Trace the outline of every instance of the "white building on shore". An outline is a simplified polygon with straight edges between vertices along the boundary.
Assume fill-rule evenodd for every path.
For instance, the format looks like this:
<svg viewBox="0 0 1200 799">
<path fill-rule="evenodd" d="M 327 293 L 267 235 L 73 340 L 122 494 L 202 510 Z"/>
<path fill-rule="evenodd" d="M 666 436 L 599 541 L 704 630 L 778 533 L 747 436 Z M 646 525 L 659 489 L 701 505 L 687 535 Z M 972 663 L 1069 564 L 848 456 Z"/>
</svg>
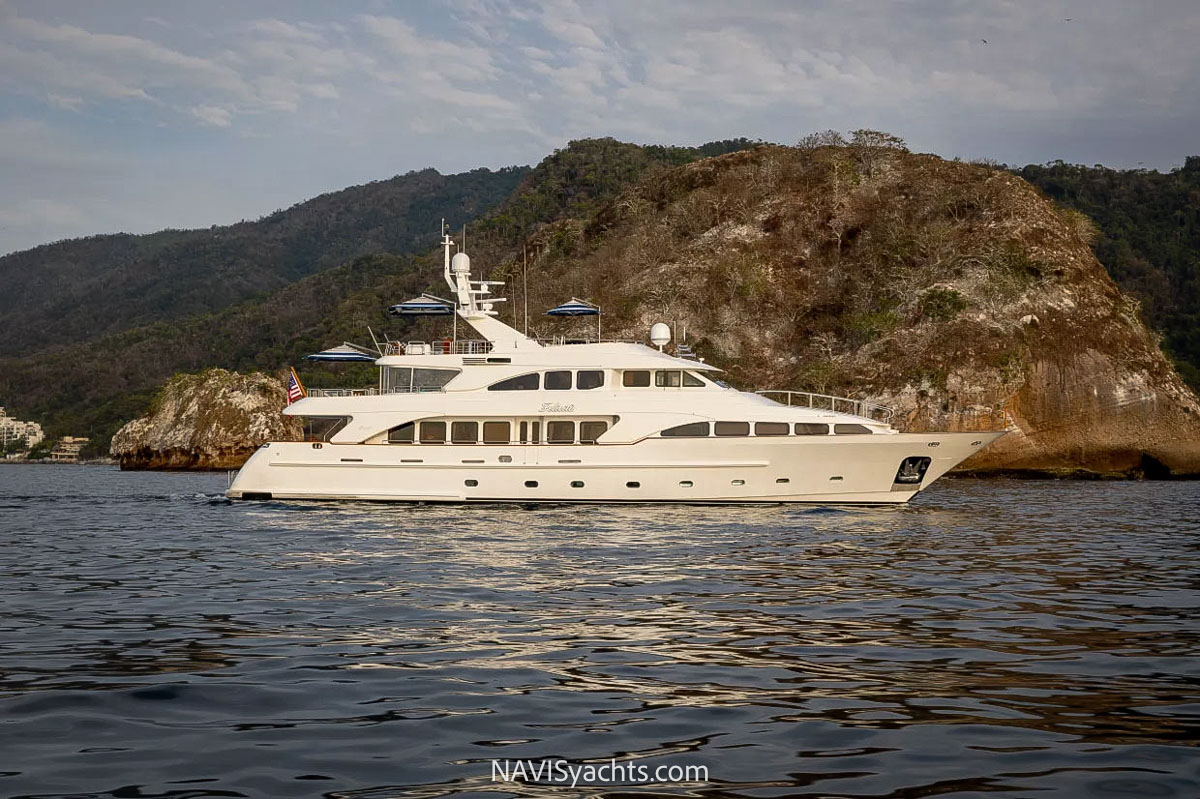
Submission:
<svg viewBox="0 0 1200 799">
<path fill-rule="evenodd" d="M 25 447 L 30 448 L 43 441 L 44 435 L 40 423 L 21 421 L 8 416 L 4 408 L 0 406 L 0 448 L 6 447 L 14 441 L 23 441 Z"/>
</svg>

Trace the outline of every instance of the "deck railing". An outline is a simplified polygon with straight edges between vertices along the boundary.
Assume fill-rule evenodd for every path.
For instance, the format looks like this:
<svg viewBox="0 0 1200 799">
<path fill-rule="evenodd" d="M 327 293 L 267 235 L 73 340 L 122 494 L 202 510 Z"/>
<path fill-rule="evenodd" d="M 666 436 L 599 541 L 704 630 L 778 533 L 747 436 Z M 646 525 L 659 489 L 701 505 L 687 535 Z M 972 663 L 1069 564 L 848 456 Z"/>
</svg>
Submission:
<svg viewBox="0 0 1200 799">
<path fill-rule="evenodd" d="M 444 388 L 440 387 L 395 387 L 388 391 L 381 391 L 378 387 L 360 388 L 307 388 L 307 396 L 312 397 L 343 397 L 376 396 L 383 394 L 398 394 L 444 392 Z"/>
<path fill-rule="evenodd" d="M 850 414 L 890 424 L 894 414 L 893 409 L 864 400 L 810 392 L 786 390 L 763 390 L 755 392 L 783 405 L 821 409 Z"/>
</svg>

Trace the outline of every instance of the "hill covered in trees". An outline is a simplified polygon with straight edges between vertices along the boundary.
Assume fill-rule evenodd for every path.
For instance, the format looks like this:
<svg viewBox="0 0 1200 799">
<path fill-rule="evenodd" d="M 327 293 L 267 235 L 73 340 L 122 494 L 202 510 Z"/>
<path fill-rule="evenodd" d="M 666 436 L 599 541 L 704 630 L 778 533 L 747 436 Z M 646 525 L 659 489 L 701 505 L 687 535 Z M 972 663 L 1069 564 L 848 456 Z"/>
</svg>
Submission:
<svg viewBox="0 0 1200 799">
<path fill-rule="evenodd" d="M 223 309 L 246 298 L 274 290 L 362 255 L 389 252 L 413 252 L 435 243 L 441 217 L 456 226 L 480 216 L 506 199 L 530 171 L 528 167 L 512 167 L 494 171 L 483 169 L 449 176 L 428 169 L 325 194 L 255 221 L 198 230 L 167 230 L 145 235 L 115 234 L 59 242 L 0 257 L 0 283 L 20 290 L 0 292 L 0 353 L 31 354 L 68 342 L 75 344 L 142 325 Z"/>
<path fill-rule="evenodd" d="M 1089 216 L 1099 230 L 1092 246 L 1101 262 L 1122 289 L 1141 300 L 1141 310 L 1148 323 L 1162 334 L 1163 346 L 1192 387 L 1200 390 L 1200 156 L 1190 156 L 1182 167 L 1166 173 L 1144 170 L 1114 170 L 1100 166 L 1088 167 L 1061 163 L 1027 166 L 1014 171 L 1059 203 Z"/>
<path fill-rule="evenodd" d="M 386 306 L 424 290 L 440 291 L 441 254 L 429 251 L 437 232 L 437 220 L 423 204 L 392 224 L 412 231 L 411 239 L 395 240 L 388 250 L 357 255 L 263 293 L 206 312 L 183 315 L 91 336 L 81 335 L 82 343 L 65 344 L 56 337 L 43 352 L 16 356 L 6 340 L 0 356 L 0 396 L 12 409 L 41 420 L 51 436 L 68 434 L 92 436 L 89 450 L 107 453 L 108 440 L 119 426 L 145 410 L 160 385 L 174 374 L 214 367 L 242 370 L 274 370 L 290 362 L 304 369 L 303 356 L 343 340 L 364 340 L 367 328 L 397 331 L 397 321 L 386 316 Z M 496 209 L 477 218 L 469 230 L 471 251 L 481 266 L 510 255 L 534 229 L 561 218 L 593 212 L 645 174 L 712 155 L 755 146 L 747 139 L 711 143 L 698 148 L 641 146 L 605 139 L 577 140 L 543 160 L 535 169 L 511 170 L 507 177 L 516 187 Z M 347 230 L 358 216 L 381 219 L 371 202 L 350 191 L 357 212 L 343 208 Z M 310 368 L 304 371 L 306 381 L 317 385 L 347 376 Z M 308 208 L 303 214 L 320 218 L 319 208 Z M 199 273 L 205 269 L 201 260 L 192 266 Z M 372 382 L 369 368 L 362 378 Z"/>
</svg>

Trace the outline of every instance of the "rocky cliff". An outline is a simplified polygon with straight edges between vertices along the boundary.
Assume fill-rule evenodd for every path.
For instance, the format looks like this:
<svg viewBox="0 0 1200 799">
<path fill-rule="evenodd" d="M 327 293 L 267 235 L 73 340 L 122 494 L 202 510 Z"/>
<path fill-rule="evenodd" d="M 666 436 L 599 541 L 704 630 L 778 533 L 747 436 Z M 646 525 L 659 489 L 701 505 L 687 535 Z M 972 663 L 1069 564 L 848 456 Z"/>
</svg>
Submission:
<svg viewBox="0 0 1200 799">
<path fill-rule="evenodd" d="M 244 375 L 220 369 L 212 369 L 201 373 L 177 375 L 162 388 L 147 415 L 126 424 L 112 439 L 110 451 L 124 469 L 230 469 L 240 467 L 259 445 L 268 440 L 298 440 L 301 432 L 297 420 L 279 414 L 287 401 L 284 387 L 280 380 L 258 373 Z"/>
<path fill-rule="evenodd" d="M 571 295 L 588 297 L 604 306 L 606 335 L 642 339 L 653 321 L 670 321 L 703 357 L 727 370 L 732 380 L 747 388 L 792 388 L 862 397 L 897 408 L 896 426 L 907 431 L 1009 428 L 1010 433 L 964 466 L 977 471 L 1074 472 L 1162 476 L 1200 473 L 1200 404 L 1179 378 L 1140 319 L 1137 304 L 1119 292 L 1088 246 L 1095 229 L 1085 216 L 1058 208 L 1024 180 L 1002 170 L 909 153 L 897 142 L 867 139 L 854 145 L 761 148 L 686 165 L 644 181 L 590 218 L 568 220 L 543 228 L 529 243 L 536 257 L 529 267 L 530 307 L 548 307 Z M 540 335 L 564 331 L 563 323 L 535 320 Z M 497 271 L 517 285 L 520 267 L 514 262 Z"/>
</svg>

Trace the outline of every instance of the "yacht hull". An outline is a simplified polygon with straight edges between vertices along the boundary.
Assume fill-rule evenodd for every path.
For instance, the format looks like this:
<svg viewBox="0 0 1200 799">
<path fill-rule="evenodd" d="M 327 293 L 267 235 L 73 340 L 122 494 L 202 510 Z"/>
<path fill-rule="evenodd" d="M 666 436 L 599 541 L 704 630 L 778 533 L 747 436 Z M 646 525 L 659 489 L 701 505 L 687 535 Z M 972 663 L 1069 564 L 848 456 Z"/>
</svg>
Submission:
<svg viewBox="0 0 1200 799">
<path fill-rule="evenodd" d="M 727 504 L 784 503 L 880 504 L 904 503 L 1003 432 L 870 435 L 678 439 L 648 438 L 634 444 L 560 445 L 379 445 L 282 442 L 264 444 L 242 467 L 226 494 L 233 499 L 360 500 L 409 502 L 698 503 Z M 909 458 L 929 459 L 918 482 L 897 481 L 900 466 Z"/>
</svg>

